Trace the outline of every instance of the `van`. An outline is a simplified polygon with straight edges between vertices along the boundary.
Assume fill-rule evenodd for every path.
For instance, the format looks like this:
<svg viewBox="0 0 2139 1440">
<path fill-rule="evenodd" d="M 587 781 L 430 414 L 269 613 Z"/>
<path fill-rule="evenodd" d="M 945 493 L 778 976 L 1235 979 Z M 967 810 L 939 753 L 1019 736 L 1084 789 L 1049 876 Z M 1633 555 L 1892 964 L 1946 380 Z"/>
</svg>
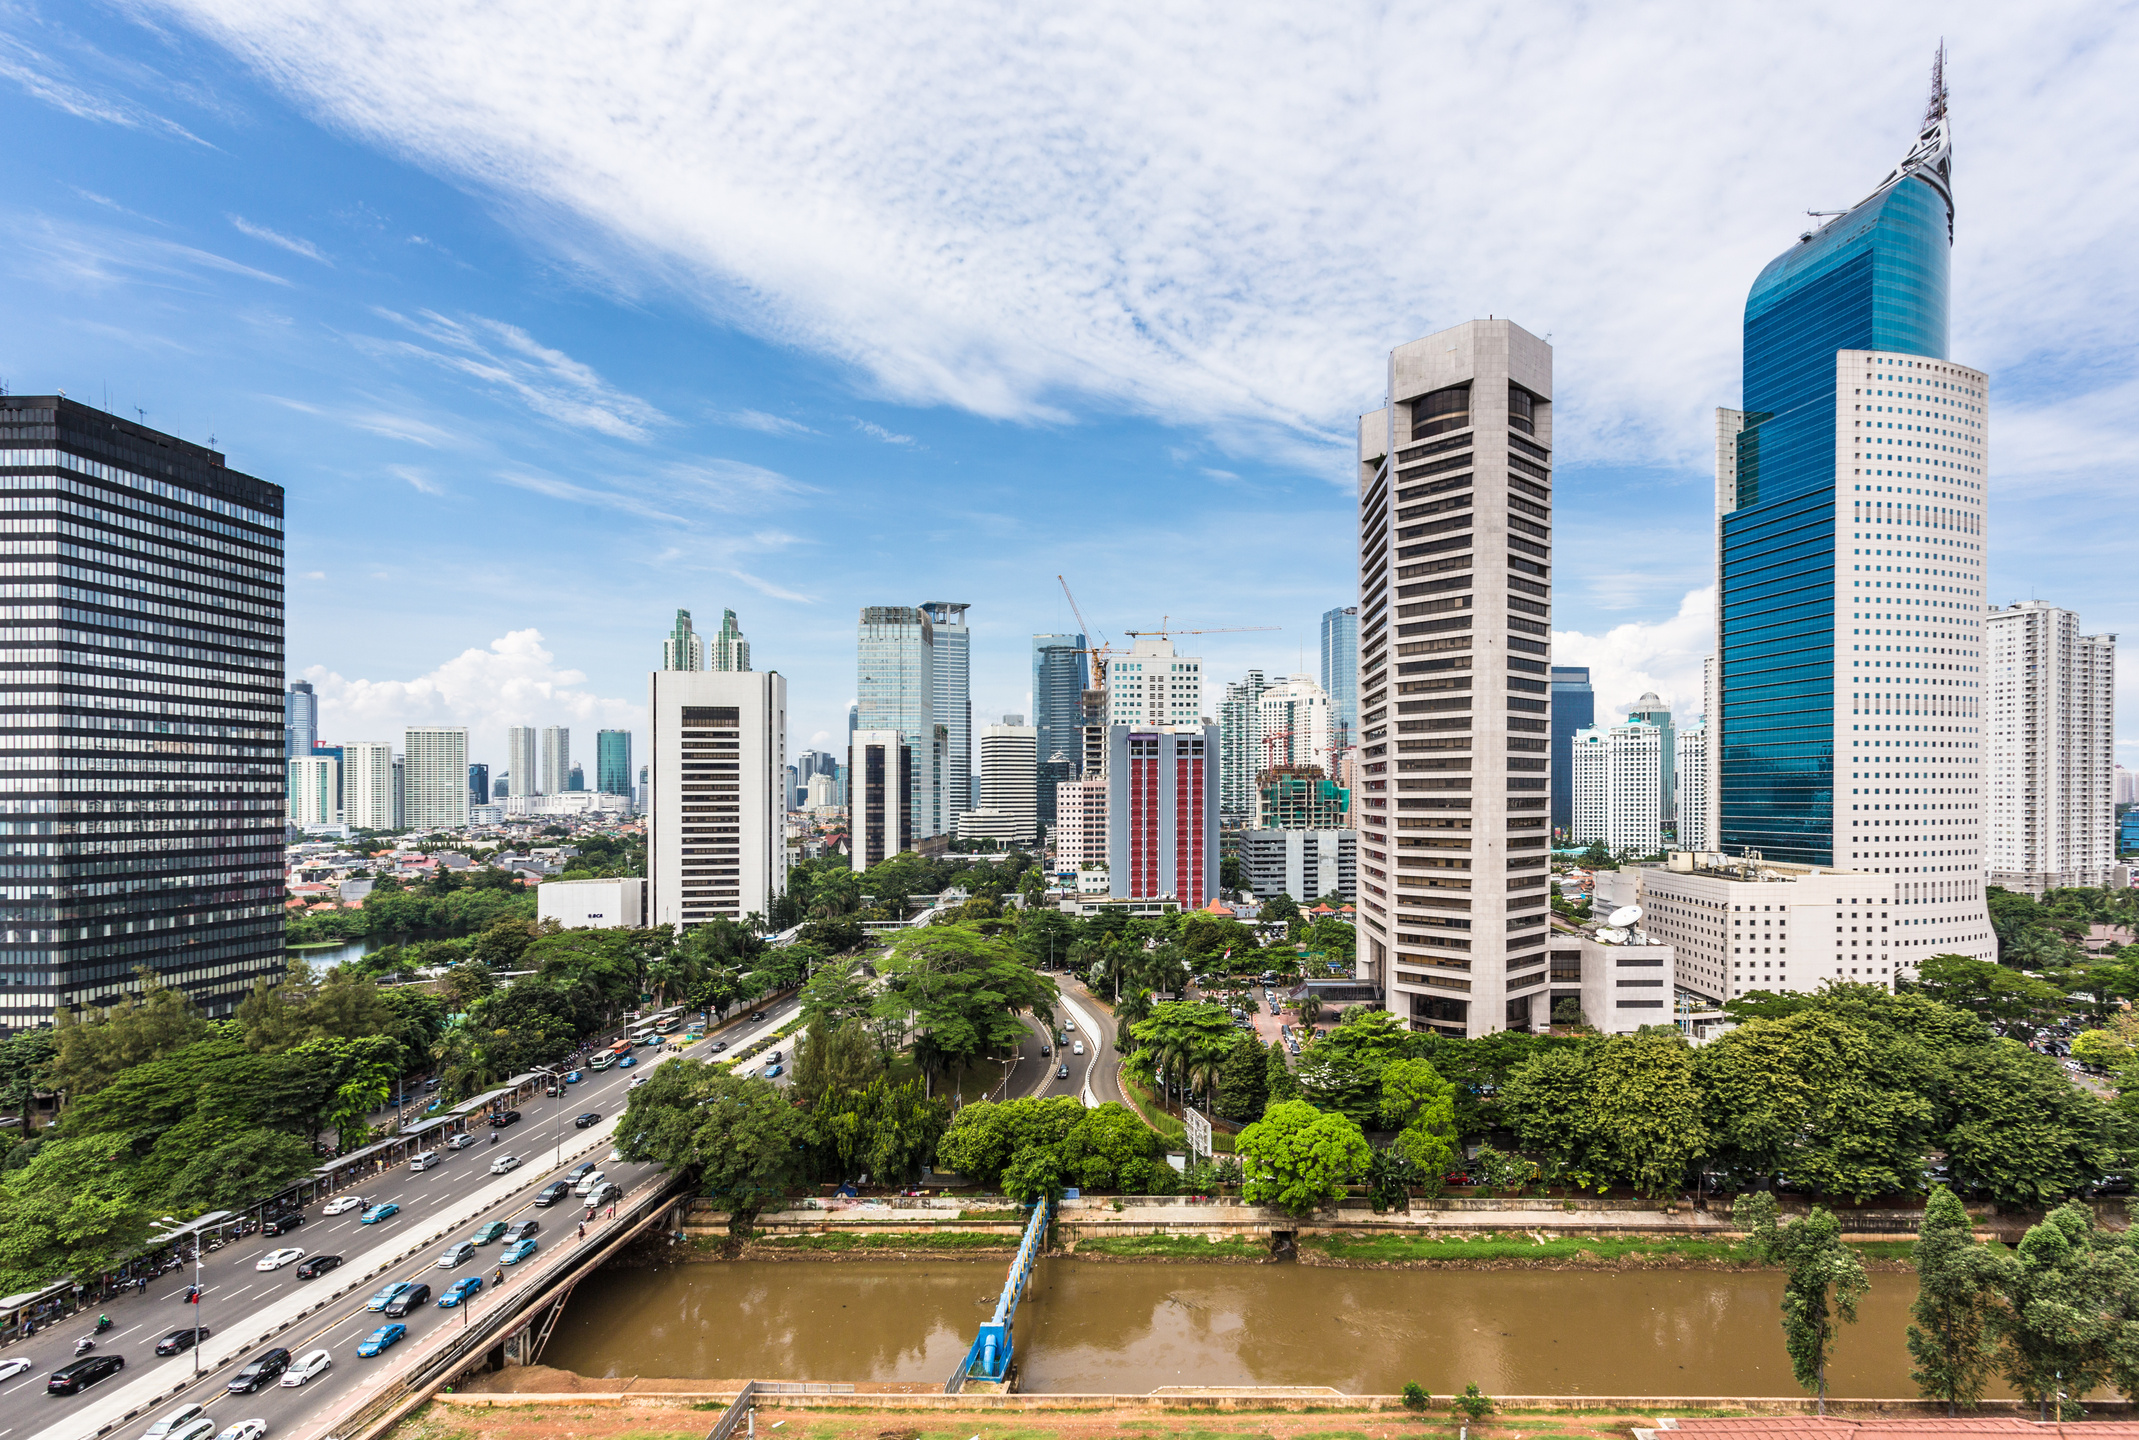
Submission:
<svg viewBox="0 0 2139 1440">
<path fill-rule="evenodd" d="M 435 1151 L 424 1151 L 410 1158 L 410 1170 L 416 1172 L 425 1171 L 437 1165 L 442 1157 Z"/>
<path fill-rule="evenodd" d="M 614 1063 L 614 1055 L 607 1051 L 601 1051 L 592 1056 L 588 1063 L 590 1069 L 597 1071 L 606 1070 Z"/>
</svg>

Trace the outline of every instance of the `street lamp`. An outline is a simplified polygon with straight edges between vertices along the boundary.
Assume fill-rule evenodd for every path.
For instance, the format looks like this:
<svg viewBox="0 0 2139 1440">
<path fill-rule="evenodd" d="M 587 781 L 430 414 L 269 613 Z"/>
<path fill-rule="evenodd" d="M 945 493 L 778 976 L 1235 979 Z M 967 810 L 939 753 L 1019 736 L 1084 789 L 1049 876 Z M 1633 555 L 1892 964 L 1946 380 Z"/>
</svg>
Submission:
<svg viewBox="0 0 2139 1440">
<path fill-rule="evenodd" d="M 200 1232 L 197 1227 L 192 1232 L 194 1239 L 194 1256 L 196 1275 L 192 1304 L 195 1318 L 192 1351 L 194 1375 L 196 1379 L 201 1375 L 200 1362 L 201 1312 L 204 1301 L 204 1292 L 202 1286 L 202 1245 Z M 175 1226 L 182 1224 L 174 1216 L 164 1216 L 161 1222 Z"/>
</svg>

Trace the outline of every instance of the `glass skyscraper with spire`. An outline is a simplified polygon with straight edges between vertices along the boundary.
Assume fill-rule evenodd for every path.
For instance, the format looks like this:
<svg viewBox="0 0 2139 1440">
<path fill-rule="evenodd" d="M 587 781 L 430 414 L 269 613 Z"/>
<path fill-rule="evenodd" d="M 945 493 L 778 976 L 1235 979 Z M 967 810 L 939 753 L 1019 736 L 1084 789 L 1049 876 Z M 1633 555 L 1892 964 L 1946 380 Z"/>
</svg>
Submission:
<svg viewBox="0 0 2139 1440">
<path fill-rule="evenodd" d="M 1985 953 L 1980 796 L 1987 377 L 1949 360 L 1949 274 L 1954 215 L 1946 94 L 1938 74 L 1918 142 L 1866 199 L 1804 234 L 1759 274 L 1746 300 L 1743 336 L 1744 409 L 1717 412 L 1718 709 L 1708 722 L 1720 750 L 1720 848 L 1777 862 L 1895 875 L 1894 969 L 1939 952 Z"/>
</svg>

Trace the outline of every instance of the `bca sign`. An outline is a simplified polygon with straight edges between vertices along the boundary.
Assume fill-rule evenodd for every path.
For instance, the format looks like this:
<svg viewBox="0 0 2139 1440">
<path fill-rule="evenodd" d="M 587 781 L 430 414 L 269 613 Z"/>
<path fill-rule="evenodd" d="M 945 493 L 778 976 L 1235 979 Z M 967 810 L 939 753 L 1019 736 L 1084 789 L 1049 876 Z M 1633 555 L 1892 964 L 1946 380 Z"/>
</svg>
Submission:
<svg viewBox="0 0 2139 1440">
<path fill-rule="evenodd" d="M 1184 1112 L 1188 1146 L 1191 1153 L 1205 1159 L 1212 1158 L 1212 1126 L 1206 1115 L 1191 1108 Z"/>
</svg>

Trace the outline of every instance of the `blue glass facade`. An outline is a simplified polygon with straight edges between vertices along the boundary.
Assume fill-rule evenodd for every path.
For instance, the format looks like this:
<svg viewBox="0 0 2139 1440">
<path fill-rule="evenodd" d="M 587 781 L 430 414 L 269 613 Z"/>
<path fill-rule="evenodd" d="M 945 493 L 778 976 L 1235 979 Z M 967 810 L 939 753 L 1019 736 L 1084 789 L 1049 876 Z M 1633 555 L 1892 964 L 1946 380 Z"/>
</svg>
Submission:
<svg viewBox="0 0 2139 1440">
<path fill-rule="evenodd" d="M 1589 667 L 1554 667 L 1550 669 L 1551 824 L 1558 837 L 1572 833 L 1572 748 L 1575 731 L 1594 725 L 1595 714 Z"/>
<path fill-rule="evenodd" d="M 1721 844 L 1727 849 L 1755 848 L 1771 859 L 1804 864 L 1833 863 L 1837 448 L 1836 352 L 1873 349 L 1943 360 L 1947 354 L 1951 211 L 1938 185 L 1925 175 L 1910 173 L 1767 265 L 1749 292 L 1744 319 L 1744 427 L 1738 437 L 1735 505 L 1720 520 L 1719 610 L 1721 689 Z"/>
</svg>

